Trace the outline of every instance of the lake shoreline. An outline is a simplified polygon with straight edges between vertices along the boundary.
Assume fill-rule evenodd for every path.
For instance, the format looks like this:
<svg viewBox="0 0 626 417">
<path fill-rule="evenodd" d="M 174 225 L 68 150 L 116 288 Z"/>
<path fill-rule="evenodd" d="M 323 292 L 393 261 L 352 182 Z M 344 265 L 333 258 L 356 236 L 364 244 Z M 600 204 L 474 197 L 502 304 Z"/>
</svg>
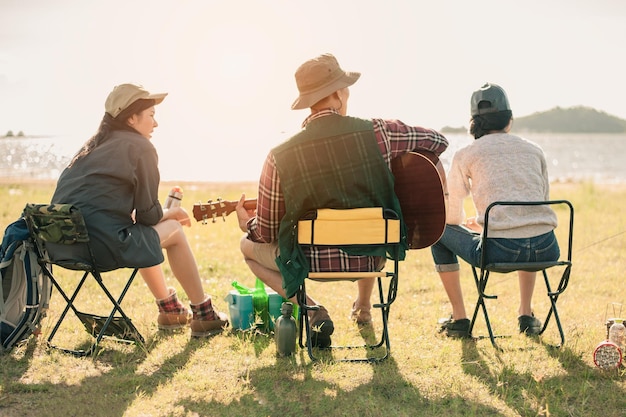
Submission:
<svg viewBox="0 0 626 417">
<path fill-rule="evenodd" d="M 161 187 L 169 188 L 178 185 L 184 189 L 208 189 L 223 188 L 227 187 L 233 189 L 249 190 L 251 189 L 256 190 L 258 181 L 235 181 L 231 182 L 223 181 L 177 181 L 165 180 L 160 183 Z M 626 182 L 597 182 L 585 180 L 559 180 L 550 182 L 551 188 L 558 189 L 576 188 L 585 184 L 591 184 L 599 188 L 617 191 L 626 190 Z M 0 185 L 7 186 L 15 185 L 18 186 L 47 186 L 54 187 L 57 180 L 45 179 L 22 178 L 4 177 L 0 177 Z"/>
</svg>

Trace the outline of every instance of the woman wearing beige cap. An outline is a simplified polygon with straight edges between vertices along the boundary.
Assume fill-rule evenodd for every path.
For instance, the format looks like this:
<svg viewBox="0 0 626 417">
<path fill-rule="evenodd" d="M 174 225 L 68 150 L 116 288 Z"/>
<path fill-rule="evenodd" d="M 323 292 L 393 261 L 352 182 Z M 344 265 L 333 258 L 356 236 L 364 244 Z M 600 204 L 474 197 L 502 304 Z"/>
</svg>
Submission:
<svg viewBox="0 0 626 417">
<path fill-rule="evenodd" d="M 227 316 L 213 308 L 211 298 L 203 290 L 197 265 L 182 227 L 192 225 L 187 212 L 179 206 L 164 211 L 158 199 L 159 174 L 157 151 L 149 140 L 157 123 L 155 119 L 155 105 L 162 102 L 167 93 L 152 94 L 138 84 L 123 84 L 115 87 L 106 100 L 105 107 L 106 111 L 96 134 L 86 142 L 60 176 L 51 203 L 70 203 L 80 208 L 88 228 L 96 258 L 101 270 L 107 271 L 125 267 L 139 267 L 142 277 L 154 296 L 159 310 L 158 325 L 160 329 L 173 329 L 183 327 L 190 323 L 192 336 L 199 337 L 219 332 L 228 322 Z M 189 298 L 192 312 L 179 301 L 175 289 L 167 287 L 161 264 L 164 260 L 162 248 L 166 250 L 171 270 Z"/>
<path fill-rule="evenodd" d="M 265 161 L 259 185 L 256 214 L 244 208 L 244 195 L 236 208 L 240 227 L 246 234 L 241 243 L 241 250 L 250 269 L 269 286 L 284 296 L 293 297 L 307 272 L 307 262 L 316 271 L 336 270 L 339 265 L 352 272 L 375 271 L 385 259 L 377 256 L 354 256 L 338 250 L 319 249 L 303 254 L 292 235 L 290 226 L 307 211 L 323 207 L 341 208 L 379 206 L 393 208 L 400 212 L 399 203 L 394 191 L 391 163 L 392 159 L 414 150 L 423 149 L 439 155 L 448 147 L 447 139 L 434 130 L 406 125 L 399 120 L 363 119 L 347 116 L 349 87 L 359 79 L 360 73 L 343 71 L 332 54 L 324 54 L 302 64 L 294 74 L 299 93 L 291 109 L 310 109 L 310 115 L 304 120 L 301 131 L 285 142 L 271 150 Z M 352 307 L 351 317 L 359 324 L 370 324 L 371 295 L 374 283 L 371 279 L 358 280 L 359 294 Z M 325 308 L 321 307 L 311 317 L 311 325 L 319 329 L 315 334 L 313 342 L 318 347 L 330 346 L 334 325 Z M 308 299 L 307 304 L 318 305 L 314 300 Z"/>
</svg>

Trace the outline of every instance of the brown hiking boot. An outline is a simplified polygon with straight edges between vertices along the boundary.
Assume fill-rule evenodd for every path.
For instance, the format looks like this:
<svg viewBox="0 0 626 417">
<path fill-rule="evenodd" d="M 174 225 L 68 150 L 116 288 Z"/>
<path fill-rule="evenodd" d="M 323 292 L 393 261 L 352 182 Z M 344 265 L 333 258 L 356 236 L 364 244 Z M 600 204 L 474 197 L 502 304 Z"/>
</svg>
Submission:
<svg viewBox="0 0 626 417">
<path fill-rule="evenodd" d="M 197 305 L 192 304 L 191 307 L 193 315 L 191 322 L 191 337 L 205 337 L 213 335 L 222 331 L 229 323 L 227 315 L 224 313 L 219 312 L 213 308 L 211 298 L 207 296 L 205 301 Z"/>
<path fill-rule="evenodd" d="M 198 320 L 194 318 L 191 322 L 191 337 L 205 337 L 213 335 L 223 331 L 224 327 L 228 326 L 229 322 L 227 315 L 224 313 L 218 312 L 214 310 L 214 319 L 210 320 L 204 319 Z"/>
<path fill-rule="evenodd" d="M 170 313 L 160 312 L 158 316 L 158 328 L 161 330 L 169 330 L 178 329 L 187 326 L 189 323 L 191 318 L 191 314 L 190 310 L 185 312 L 175 313 Z"/>
<path fill-rule="evenodd" d="M 170 287 L 169 289 L 169 296 L 164 299 L 155 300 L 159 310 L 158 323 L 158 328 L 161 330 L 169 330 L 178 329 L 186 326 L 189 322 L 191 318 L 191 312 L 179 300 L 174 288 Z"/>
<path fill-rule="evenodd" d="M 323 306 L 319 305 L 319 310 L 315 311 L 314 312 L 310 320 L 310 324 L 312 333 L 311 335 L 312 347 L 327 348 L 331 346 L 331 336 L 334 331 L 334 324 L 330 318 L 328 311 Z"/>
</svg>

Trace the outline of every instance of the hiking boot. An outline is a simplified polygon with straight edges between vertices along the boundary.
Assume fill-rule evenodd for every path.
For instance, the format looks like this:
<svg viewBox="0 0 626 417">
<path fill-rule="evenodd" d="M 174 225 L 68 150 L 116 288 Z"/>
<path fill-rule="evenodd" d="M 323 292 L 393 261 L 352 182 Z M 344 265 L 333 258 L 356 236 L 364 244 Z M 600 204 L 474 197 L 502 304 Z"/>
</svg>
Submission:
<svg viewBox="0 0 626 417">
<path fill-rule="evenodd" d="M 191 337 L 207 337 L 221 332 L 229 323 L 227 315 L 224 313 L 219 312 L 213 308 L 211 298 L 207 297 L 205 301 L 199 304 L 192 304 L 191 308 L 193 315 L 191 322 Z"/>
<path fill-rule="evenodd" d="M 214 314 L 213 318 L 209 320 L 205 319 L 199 320 L 193 319 L 191 322 L 191 337 L 205 337 L 213 335 L 219 333 L 223 331 L 224 327 L 228 326 L 229 322 L 228 318 L 226 314 L 214 310 Z"/>
<path fill-rule="evenodd" d="M 372 318 L 370 309 L 365 310 L 363 309 L 357 309 L 355 303 L 353 304 L 349 318 L 359 326 L 367 326 L 372 324 Z"/>
<path fill-rule="evenodd" d="M 160 312 L 158 316 L 158 328 L 161 330 L 170 330 L 182 328 L 188 325 L 191 318 L 191 312 L 187 310 L 179 313 L 170 313 Z"/>
<path fill-rule="evenodd" d="M 155 300 L 159 310 L 158 321 L 158 328 L 161 330 L 169 330 L 178 329 L 186 326 L 189 322 L 191 318 L 191 313 L 179 300 L 177 296 L 176 291 L 173 287 L 168 288 L 169 296 L 163 299 Z"/>
<path fill-rule="evenodd" d="M 447 337 L 454 338 L 470 338 L 469 332 L 470 320 L 466 318 L 464 319 L 455 320 L 451 317 L 447 319 L 440 319 L 439 323 L 441 326 L 439 330 L 439 334 L 445 331 Z"/>
<path fill-rule="evenodd" d="M 327 310 L 323 306 L 319 305 L 319 310 L 315 311 L 310 319 L 312 335 L 311 333 L 312 347 L 327 348 L 331 346 L 331 336 L 334 331 L 334 324 L 330 318 Z"/>
<path fill-rule="evenodd" d="M 542 325 L 541 321 L 536 318 L 534 314 L 530 316 L 526 315 L 518 316 L 519 329 L 520 333 L 524 333 L 528 336 L 534 336 L 539 335 L 542 329 Z"/>
</svg>

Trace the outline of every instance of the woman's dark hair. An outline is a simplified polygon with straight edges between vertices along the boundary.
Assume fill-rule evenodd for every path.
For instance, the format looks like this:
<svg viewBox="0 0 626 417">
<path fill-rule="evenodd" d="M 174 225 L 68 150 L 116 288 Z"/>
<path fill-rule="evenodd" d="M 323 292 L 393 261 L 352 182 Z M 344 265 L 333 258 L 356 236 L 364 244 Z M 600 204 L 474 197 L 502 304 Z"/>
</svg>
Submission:
<svg viewBox="0 0 626 417">
<path fill-rule="evenodd" d="M 469 133 L 474 136 L 476 140 L 492 131 L 496 131 L 503 130 L 509 123 L 512 117 L 512 110 L 507 110 L 498 112 L 482 114 L 483 115 L 474 115 L 472 118 L 472 123 L 470 125 L 470 129 Z"/>
<path fill-rule="evenodd" d="M 121 112 L 117 117 L 113 118 L 109 113 L 105 113 L 97 132 L 90 139 L 86 141 L 82 147 L 73 158 L 68 167 L 70 167 L 79 159 L 87 155 L 98 146 L 107 140 L 112 132 L 120 130 L 124 130 L 139 133 L 133 128 L 126 123 L 128 118 L 145 110 L 155 105 L 155 100 L 151 99 L 138 99 Z"/>
</svg>

